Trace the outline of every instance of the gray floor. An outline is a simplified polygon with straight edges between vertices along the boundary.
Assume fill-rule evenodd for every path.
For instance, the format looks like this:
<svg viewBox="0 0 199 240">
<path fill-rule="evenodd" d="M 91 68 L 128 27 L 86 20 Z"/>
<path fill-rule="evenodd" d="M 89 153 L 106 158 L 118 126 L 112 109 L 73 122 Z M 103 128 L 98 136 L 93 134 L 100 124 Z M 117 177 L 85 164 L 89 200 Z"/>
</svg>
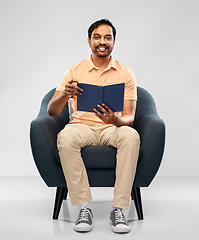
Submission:
<svg viewBox="0 0 199 240">
<path fill-rule="evenodd" d="M 138 222 L 133 201 L 130 204 L 130 208 L 125 213 L 128 220 L 131 226 L 131 232 L 127 234 L 116 234 L 110 231 L 109 216 L 113 194 L 113 188 L 91 188 L 93 199 L 91 203 L 94 216 L 93 231 L 89 233 L 78 233 L 73 230 L 73 224 L 76 219 L 78 212 L 78 207 L 71 206 L 70 199 L 65 200 L 61 210 L 59 220 L 52 220 L 52 212 L 54 200 L 55 189 L 46 187 L 40 177 L 0 177 L 0 187 L 1 191 L 0 200 L 0 239 L 13 239 L 26 236 L 30 239 L 40 237 L 37 239 L 52 239 L 56 238 L 61 239 L 90 239 L 106 237 L 105 239 L 109 239 L 109 237 L 114 237 L 114 239 L 147 239 L 160 240 L 173 239 L 177 240 L 198 239 L 199 231 L 199 177 L 156 177 L 150 187 L 141 189 L 143 202 L 144 214 L 144 220 Z"/>
</svg>

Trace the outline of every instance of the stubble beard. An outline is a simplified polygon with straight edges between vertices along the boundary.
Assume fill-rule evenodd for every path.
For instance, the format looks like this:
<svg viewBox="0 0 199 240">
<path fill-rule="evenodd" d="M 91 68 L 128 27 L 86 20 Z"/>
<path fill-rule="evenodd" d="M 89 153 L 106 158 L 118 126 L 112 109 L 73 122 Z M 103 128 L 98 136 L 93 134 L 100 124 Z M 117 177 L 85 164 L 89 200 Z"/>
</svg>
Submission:
<svg viewBox="0 0 199 240">
<path fill-rule="evenodd" d="M 97 57 L 102 57 L 103 58 L 108 57 L 111 53 L 113 51 L 109 51 L 109 47 L 107 52 L 103 54 L 104 53 L 100 54 L 97 49 L 99 48 L 97 46 L 93 52 Z"/>
</svg>

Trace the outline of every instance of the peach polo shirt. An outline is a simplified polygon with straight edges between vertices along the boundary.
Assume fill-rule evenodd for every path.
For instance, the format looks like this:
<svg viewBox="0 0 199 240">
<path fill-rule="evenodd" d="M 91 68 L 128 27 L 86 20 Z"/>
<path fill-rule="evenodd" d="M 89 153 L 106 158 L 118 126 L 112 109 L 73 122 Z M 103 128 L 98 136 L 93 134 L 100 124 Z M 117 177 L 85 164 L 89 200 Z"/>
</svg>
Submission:
<svg viewBox="0 0 199 240">
<path fill-rule="evenodd" d="M 94 65 L 90 54 L 89 58 L 88 58 L 78 63 L 71 66 L 66 72 L 63 76 L 59 85 L 56 90 L 61 90 L 62 92 L 65 88 L 65 84 L 69 81 L 73 79 L 78 80 L 82 83 L 86 83 L 99 85 L 123 82 L 125 83 L 125 87 L 124 100 L 137 100 L 137 92 L 135 76 L 130 68 L 116 61 L 111 55 L 111 59 L 107 67 L 101 72 L 99 68 Z M 72 108 L 74 112 L 72 114 L 70 123 L 78 123 L 91 125 L 96 124 L 106 124 L 102 120 L 97 117 L 94 113 L 89 112 L 77 111 L 77 96 L 74 96 L 73 99 Z M 116 113 L 121 116 L 121 112 Z"/>
</svg>

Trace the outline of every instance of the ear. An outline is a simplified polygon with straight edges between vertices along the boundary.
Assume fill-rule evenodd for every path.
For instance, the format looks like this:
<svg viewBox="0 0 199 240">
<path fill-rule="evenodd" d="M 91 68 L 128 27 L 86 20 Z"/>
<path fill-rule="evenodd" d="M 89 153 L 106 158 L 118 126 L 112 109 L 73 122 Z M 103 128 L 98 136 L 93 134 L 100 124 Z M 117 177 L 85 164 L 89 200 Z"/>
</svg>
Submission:
<svg viewBox="0 0 199 240">
<path fill-rule="evenodd" d="M 89 37 L 88 40 L 87 39 L 89 46 L 90 48 L 91 46 L 91 42 Z"/>
</svg>

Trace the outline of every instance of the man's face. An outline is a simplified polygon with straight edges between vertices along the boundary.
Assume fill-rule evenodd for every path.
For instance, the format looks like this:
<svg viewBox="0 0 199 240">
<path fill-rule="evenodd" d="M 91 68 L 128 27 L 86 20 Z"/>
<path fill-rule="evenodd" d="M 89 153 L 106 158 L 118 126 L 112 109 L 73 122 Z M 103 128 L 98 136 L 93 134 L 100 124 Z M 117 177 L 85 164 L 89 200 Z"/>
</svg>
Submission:
<svg viewBox="0 0 199 240">
<path fill-rule="evenodd" d="M 92 53 L 98 57 L 105 57 L 109 56 L 113 49 L 115 41 L 114 40 L 112 29 L 109 25 L 100 25 L 99 27 L 93 30 L 91 37 L 91 39 L 88 39 L 89 46 L 91 47 Z"/>
</svg>

